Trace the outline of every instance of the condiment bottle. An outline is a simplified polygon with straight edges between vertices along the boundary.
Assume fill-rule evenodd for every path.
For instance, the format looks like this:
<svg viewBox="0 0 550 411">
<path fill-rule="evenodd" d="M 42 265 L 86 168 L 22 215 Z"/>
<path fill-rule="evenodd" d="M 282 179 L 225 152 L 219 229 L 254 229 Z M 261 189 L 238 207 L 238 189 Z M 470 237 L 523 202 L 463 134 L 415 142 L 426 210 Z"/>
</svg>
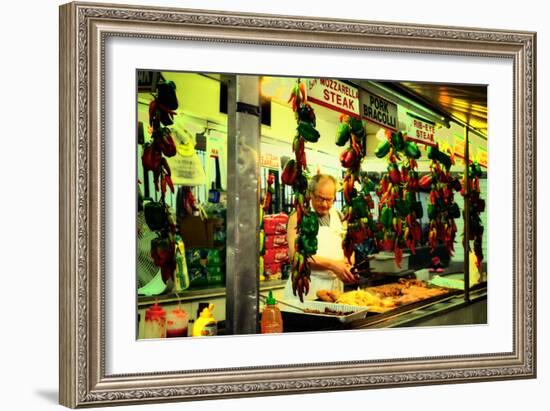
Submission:
<svg viewBox="0 0 550 411">
<path fill-rule="evenodd" d="M 166 338 L 166 311 L 157 303 L 156 303 L 148 309 L 147 308 L 145 315 L 144 334 L 145 338 Z"/>
<path fill-rule="evenodd" d="M 192 333 L 193 337 L 212 336 L 217 334 L 217 324 L 212 312 L 214 307 L 213 303 L 208 305 L 210 306 L 204 308 L 200 314 L 200 316 L 195 320 Z"/>
<path fill-rule="evenodd" d="M 188 333 L 188 326 L 189 318 L 186 312 L 179 306 L 172 310 L 168 311 L 166 318 L 166 338 L 181 337 L 187 337 Z"/>
<path fill-rule="evenodd" d="M 266 302 L 266 306 L 262 312 L 261 321 L 261 334 L 272 333 L 283 333 L 283 327 L 282 316 L 280 311 L 276 304 L 276 301 L 272 294 L 272 291 L 269 291 L 268 297 Z"/>
<path fill-rule="evenodd" d="M 208 202 L 213 203 L 219 203 L 220 199 L 220 194 L 219 190 L 216 189 L 216 185 L 215 182 L 212 182 L 211 189 L 209 190 L 208 197 Z"/>
</svg>

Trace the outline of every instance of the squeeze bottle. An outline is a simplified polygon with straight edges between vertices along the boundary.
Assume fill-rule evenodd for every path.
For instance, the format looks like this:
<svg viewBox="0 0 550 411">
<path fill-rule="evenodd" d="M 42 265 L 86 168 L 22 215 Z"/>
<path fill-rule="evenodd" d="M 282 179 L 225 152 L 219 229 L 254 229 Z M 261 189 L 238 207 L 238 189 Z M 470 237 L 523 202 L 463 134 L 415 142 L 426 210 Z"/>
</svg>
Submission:
<svg viewBox="0 0 550 411">
<path fill-rule="evenodd" d="M 281 312 L 277 306 L 271 290 L 270 290 L 267 298 L 266 305 L 262 313 L 261 320 L 261 334 L 272 333 L 283 333 L 283 325 Z"/>
<path fill-rule="evenodd" d="M 145 322 L 144 335 L 146 339 L 153 338 L 166 338 L 166 311 L 157 303 L 156 303 L 148 309 L 145 313 Z"/>
<path fill-rule="evenodd" d="M 217 334 L 217 324 L 212 312 L 214 305 L 209 303 L 209 306 L 204 308 L 200 314 L 200 315 L 195 321 L 193 327 L 192 336 L 195 337 L 208 336 L 212 336 Z"/>
</svg>

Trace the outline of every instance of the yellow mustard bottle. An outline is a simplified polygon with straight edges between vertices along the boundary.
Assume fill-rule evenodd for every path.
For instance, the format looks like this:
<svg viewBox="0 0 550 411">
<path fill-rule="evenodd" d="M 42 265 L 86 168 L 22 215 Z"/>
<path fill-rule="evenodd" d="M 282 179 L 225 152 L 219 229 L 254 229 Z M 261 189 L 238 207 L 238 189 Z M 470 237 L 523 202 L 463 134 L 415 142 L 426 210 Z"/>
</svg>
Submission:
<svg viewBox="0 0 550 411">
<path fill-rule="evenodd" d="M 209 306 L 204 308 L 200 314 L 199 318 L 196 319 L 193 326 L 192 337 L 213 336 L 217 334 L 217 323 L 214 317 L 212 312 L 214 308 L 214 304 L 209 304 Z"/>
</svg>

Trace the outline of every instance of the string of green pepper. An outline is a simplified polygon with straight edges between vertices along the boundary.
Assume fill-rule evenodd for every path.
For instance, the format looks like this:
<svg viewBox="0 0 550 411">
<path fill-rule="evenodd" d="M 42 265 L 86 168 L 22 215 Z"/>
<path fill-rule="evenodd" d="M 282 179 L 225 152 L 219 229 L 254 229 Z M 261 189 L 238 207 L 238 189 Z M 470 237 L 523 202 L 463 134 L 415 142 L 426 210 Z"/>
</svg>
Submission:
<svg viewBox="0 0 550 411">
<path fill-rule="evenodd" d="M 451 166 L 455 164 L 454 155 L 451 153 L 445 153 L 440 150 L 438 145 L 428 147 L 427 155 L 430 160 L 430 174 L 425 176 L 421 180 L 421 186 L 425 191 L 429 191 L 429 200 L 427 209 L 429 221 L 428 243 L 430 247 L 430 253 L 434 254 L 437 243 L 442 242 L 451 257 L 454 253 L 454 244 L 457 230 L 455 219 L 460 217 L 460 211 L 458 206 L 454 201 L 454 191 L 458 191 L 462 188 L 460 182 L 457 178 L 453 178 L 450 173 Z"/>
<path fill-rule="evenodd" d="M 482 241 L 484 230 L 481 220 L 480 214 L 485 210 L 485 200 L 481 198 L 481 192 L 479 182 L 479 178 L 482 177 L 482 171 L 480 165 L 475 161 L 469 165 L 469 181 L 470 185 L 469 196 L 469 202 L 470 206 L 469 211 L 469 239 L 474 241 L 474 252 L 476 256 L 476 264 L 479 270 L 480 268 L 484 257 L 482 249 Z M 465 192 L 464 175 L 461 193 L 465 197 Z"/>
<path fill-rule="evenodd" d="M 362 120 L 342 114 L 336 134 L 336 145 L 343 146 L 349 143 L 348 147 L 340 154 L 340 160 L 342 167 L 347 169 L 344 178 L 343 190 L 345 206 L 343 210 L 344 218 L 347 223 L 347 231 L 342 243 L 344 254 L 350 263 L 356 245 L 362 244 L 368 238 L 374 238 L 375 226 L 371 210 L 375 207 L 370 193 L 375 189 L 374 183 L 367 177 L 361 178 L 361 165 L 366 155 L 366 132 Z M 355 188 L 356 182 L 361 184 L 360 191 Z"/>
<path fill-rule="evenodd" d="M 309 292 L 310 276 L 311 272 L 309 260 L 317 251 L 317 237 L 319 225 L 317 217 L 311 208 L 308 192 L 307 165 L 305 150 L 305 141 L 316 143 L 321 135 L 316 129 L 316 117 L 313 109 L 307 101 L 305 86 L 299 78 L 292 90 L 288 101 L 292 106 L 297 123 L 296 132 L 292 146 L 295 158 L 288 161 L 283 170 L 281 177 L 283 183 L 292 187 L 294 199 L 294 205 L 297 215 L 297 234 L 291 272 L 293 293 L 303 301 L 303 296 Z"/>
<path fill-rule="evenodd" d="M 415 244 L 421 241 L 421 229 L 418 219 L 422 217 L 422 204 L 416 200 L 416 194 L 419 188 L 418 166 L 417 161 L 421 155 L 419 148 L 413 141 L 407 140 L 403 133 L 386 131 L 386 139 L 381 142 L 374 153 L 379 158 L 387 157 L 388 161 L 387 172 L 382 176 L 377 194 L 380 198 L 379 207 L 379 221 L 377 227 L 377 240 L 379 250 L 388 251 L 394 251 L 396 266 L 401 267 L 403 248 L 408 247 L 414 255 L 415 251 Z M 402 165 L 400 171 L 398 162 Z"/>
<path fill-rule="evenodd" d="M 151 256 L 156 266 L 160 268 L 163 281 L 166 282 L 173 278 L 176 267 L 175 240 L 176 225 L 169 207 L 164 198 L 168 187 L 174 193 L 174 186 L 171 179 L 171 170 L 165 157 L 173 157 L 176 153 L 176 147 L 168 126 L 173 124 L 173 117 L 178 106 L 175 84 L 171 81 L 159 81 L 157 89 L 149 106 L 149 122 L 152 139 L 144 145 L 141 159 L 145 174 L 152 170 L 155 191 L 160 193 L 160 201 L 149 201 L 144 206 L 144 213 L 146 222 L 150 229 L 158 235 L 151 242 Z"/>
</svg>

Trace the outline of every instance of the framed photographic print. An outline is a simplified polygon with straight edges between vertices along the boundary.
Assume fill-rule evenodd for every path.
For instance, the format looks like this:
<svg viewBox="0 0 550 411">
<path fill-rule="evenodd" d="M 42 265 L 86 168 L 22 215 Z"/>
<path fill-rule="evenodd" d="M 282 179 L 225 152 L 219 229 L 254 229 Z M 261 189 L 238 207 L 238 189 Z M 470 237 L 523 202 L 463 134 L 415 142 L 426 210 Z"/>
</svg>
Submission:
<svg viewBox="0 0 550 411">
<path fill-rule="evenodd" d="M 60 187 L 60 355 L 60 403 L 71 408 L 122 404 L 510 379 L 536 377 L 536 236 L 535 33 L 206 11 L 71 2 L 60 7 Z"/>
</svg>

